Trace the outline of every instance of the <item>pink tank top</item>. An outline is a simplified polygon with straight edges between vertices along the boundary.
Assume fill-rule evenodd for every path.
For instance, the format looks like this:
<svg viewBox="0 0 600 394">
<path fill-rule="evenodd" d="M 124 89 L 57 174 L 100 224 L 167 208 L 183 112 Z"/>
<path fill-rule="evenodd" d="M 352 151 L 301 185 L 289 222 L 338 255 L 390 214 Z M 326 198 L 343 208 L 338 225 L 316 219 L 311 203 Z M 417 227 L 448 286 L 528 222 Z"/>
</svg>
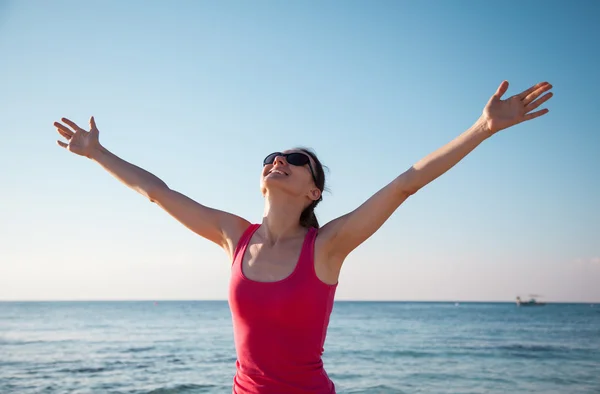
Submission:
<svg viewBox="0 0 600 394">
<path fill-rule="evenodd" d="M 310 228 L 305 238 L 299 259 L 294 270 L 288 277 L 276 282 L 259 282 L 248 279 L 242 272 L 242 261 L 250 239 L 260 225 L 254 223 L 243 234 L 234 253 L 229 291 L 229 303 L 232 315 L 235 346 L 237 354 L 236 371 L 233 383 L 233 394 L 335 394 L 335 388 L 324 369 L 321 357 L 337 285 L 328 285 L 317 278 L 314 266 L 314 244 L 318 229 Z"/>
</svg>

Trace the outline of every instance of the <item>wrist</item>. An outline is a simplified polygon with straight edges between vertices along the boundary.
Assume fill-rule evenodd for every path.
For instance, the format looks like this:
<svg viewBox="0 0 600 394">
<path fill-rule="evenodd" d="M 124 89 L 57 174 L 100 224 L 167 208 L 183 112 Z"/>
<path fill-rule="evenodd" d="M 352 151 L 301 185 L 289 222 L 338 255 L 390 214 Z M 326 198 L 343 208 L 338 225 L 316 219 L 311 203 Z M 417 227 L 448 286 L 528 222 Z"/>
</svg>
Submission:
<svg viewBox="0 0 600 394">
<path fill-rule="evenodd" d="M 92 148 L 87 156 L 90 159 L 94 161 L 99 161 L 100 157 L 106 153 L 107 151 L 103 146 L 98 143 L 97 145 Z"/>
<path fill-rule="evenodd" d="M 479 119 L 475 122 L 473 126 L 473 130 L 478 134 L 482 135 L 486 139 L 490 137 L 495 134 L 495 131 L 494 131 L 490 128 L 489 123 L 485 117 L 484 115 L 481 115 Z"/>
</svg>

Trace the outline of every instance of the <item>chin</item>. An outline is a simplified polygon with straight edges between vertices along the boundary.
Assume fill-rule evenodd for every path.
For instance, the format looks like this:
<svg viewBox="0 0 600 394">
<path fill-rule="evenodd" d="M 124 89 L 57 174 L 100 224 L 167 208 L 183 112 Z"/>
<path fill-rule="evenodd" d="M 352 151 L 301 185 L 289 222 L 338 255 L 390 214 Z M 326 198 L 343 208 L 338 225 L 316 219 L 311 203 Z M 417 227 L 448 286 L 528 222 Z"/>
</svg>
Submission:
<svg viewBox="0 0 600 394">
<path fill-rule="evenodd" d="M 278 182 L 279 180 L 271 178 L 266 177 L 262 177 L 261 179 L 260 186 L 262 194 L 265 195 L 270 191 L 274 190 L 281 189 L 281 183 L 283 182 Z"/>
<path fill-rule="evenodd" d="M 261 190 L 264 196 L 269 192 L 275 192 L 289 194 L 294 195 L 298 192 L 293 185 L 288 182 L 286 178 L 276 177 L 266 177 L 262 179 L 261 186 Z"/>
<path fill-rule="evenodd" d="M 266 190 L 281 189 L 282 185 L 282 184 L 281 180 L 277 179 L 269 178 L 263 178 L 261 184 L 261 188 Z"/>
</svg>

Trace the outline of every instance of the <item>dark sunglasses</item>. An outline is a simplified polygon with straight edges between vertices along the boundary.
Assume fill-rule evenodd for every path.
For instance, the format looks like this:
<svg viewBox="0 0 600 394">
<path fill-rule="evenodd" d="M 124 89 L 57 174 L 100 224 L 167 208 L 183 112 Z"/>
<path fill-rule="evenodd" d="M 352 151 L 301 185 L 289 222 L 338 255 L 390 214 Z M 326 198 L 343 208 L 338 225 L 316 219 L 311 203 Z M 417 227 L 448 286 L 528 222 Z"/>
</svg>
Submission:
<svg viewBox="0 0 600 394">
<path fill-rule="evenodd" d="M 275 159 L 278 157 L 284 157 L 290 165 L 299 166 L 305 166 L 307 163 L 316 186 L 318 184 L 308 155 L 303 153 L 297 152 L 287 153 L 275 152 L 270 154 L 265 158 L 263 162 L 263 166 L 274 163 Z"/>
</svg>

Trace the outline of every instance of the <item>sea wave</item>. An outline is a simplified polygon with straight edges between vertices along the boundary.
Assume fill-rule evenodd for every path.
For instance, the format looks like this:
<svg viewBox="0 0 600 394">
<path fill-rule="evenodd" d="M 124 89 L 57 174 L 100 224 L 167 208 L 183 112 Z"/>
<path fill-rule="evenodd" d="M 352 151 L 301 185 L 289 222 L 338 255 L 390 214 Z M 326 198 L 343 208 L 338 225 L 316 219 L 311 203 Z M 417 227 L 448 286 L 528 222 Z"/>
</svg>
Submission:
<svg viewBox="0 0 600 394">
<path fill-rule="evenodd" d="M 146 394 L 178 394 L 182 393 L 191 394 L 209 393 L 219 386 L 211 385 L 185 384 L 180 384 L 174 386 L 157 388 L 150 391 L 146 392 Z"/>
</svg>

